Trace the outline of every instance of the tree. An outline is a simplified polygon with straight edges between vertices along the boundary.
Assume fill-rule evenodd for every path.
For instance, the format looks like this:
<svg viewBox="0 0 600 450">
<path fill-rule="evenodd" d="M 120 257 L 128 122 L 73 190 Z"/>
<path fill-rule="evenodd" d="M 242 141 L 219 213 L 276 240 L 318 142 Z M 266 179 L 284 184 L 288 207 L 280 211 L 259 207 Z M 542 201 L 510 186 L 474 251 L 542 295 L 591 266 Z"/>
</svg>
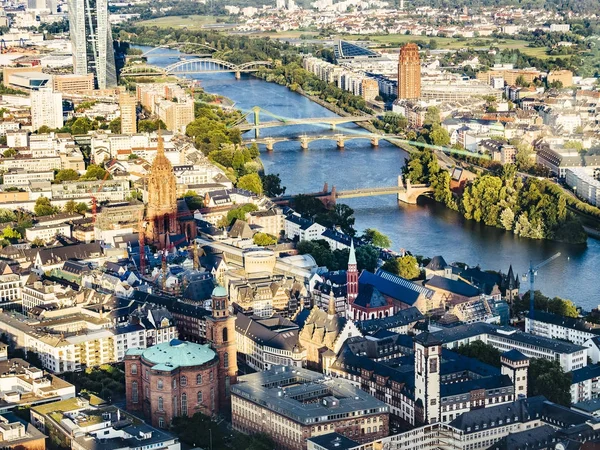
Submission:
<svg viewBox="0 0 600 450">
<path fill-rule="evenodd" d="M 238 188 L 247 190 L 255 193 L 262 196 L 263 191 L 263 187 L 262 182 L 259 175 L 255 173 L 251 173 L 243 176 L 239 178 L 237 185 Z"/>
<path fill-rule="evenodd" d="M 13 222 L 15 222 L 17 219 L 15 212 L 12 211 L 8 209 L 2 208 L 0 208 L 0 223 Z"/>
<path fill-rule="evenodd" d="M 277 242 L 277 237 L 274 236 L 266 233 L 259 233 L 261 232 L 257 233 L 253 236 L 253 243 L 259 246 L 266 246 L 275 245 Z"/>
<path fill-rule="evenodd" d="M 3 152 L 3 156 L 6 158 L 10 158 L 15 156 L 17 155 L 17 151 L 11 147 Z"/>
<path fill-rule="evenodd" d="M 78 202 L 74 211 L 80 214 L 83 214 L 89 210 L 88 206 L 87 204 L 83 202 Z"/>
<path fill-rule="evenodd" d="M 58 212 L 58 208 L 54 207 L 51 203 L 49 199 L 45 197 L 39 197 L 36 201 L 34 208 L 34 212 L 36 216 L 45 216 L 54 214 Z"/>
<path fill-rule="evenodd" d="M 43 125 L 37 130 L 38 134 L 47 134 L 51 132 L 52 130 L 51 128 L 46 125 Z"/>
<path fill-rule="evenodd" d="M 570 390 L 571 382 L 571 375 L 563 371 L 559 361 L 549 360 L 541 358 L 532 358 L 529 363 L 528 376 L 528 396 L 544 395 L 549 401 L 566 406 L 570 406 L 571 400 Z"/>
<path fill-rule="evenodd" d="M 92 128 L 92 124 L 91 120 L 86 117 L 80 117 L 75 120 L 71 127 L 72 134 L 77 135 L 84 135 L 88 133 Z"/>
<path fill-rule="evenodd" d="M 371 245 L 362 245 L 357 247 L 355 251 L 357 263 L 357 267 L 359 271 L 366 270 L 370 272 L 374 272 L 376 270 L 379 257 L 379 250 L 375 247 Z"/>
<path fill-rule="evenodd" d="M 302 194 L 295 196 L 293 202 L 293 206 L 296 212 L 301 215 L 313 218 L 318 214 L 325 210 L 324 204 L 318 199 L 314 197 Z"/>
<path fill-rule="evenodd" d="M 531 146 L 525 142 L 521 141 L 516 145 L 517 151 L 515 156 L 517 168 L 521 171 L 525 171 L 529 169 L 533 164 L 532 155 L 533 157 L 533 150 Z"/>
<path fill-rule="evenodd" d="M 440 109 L 435 106 L 431 106 L 427 108 L 424 119 L 424 125 L 431 125 L 440 124 L 441 122 L 440 113 Z"/>
<path fill-rule="evenodd" d="M 140 120 L 138 123 L 138 132 L 143 133 L 149 133 L 157 131 L 159 127 L 162 129 L 166 129 L 166 126 L 162 120 L 158 119 L 154 120 Z"/>
<path fill-rule="evenodd" d="M 77 203 L 73 200 L 69 200 L 64 206 L 63 208 L 66 213 L 75 213 L 77 210 Z"/>
<path fill-rule="evenodd" d="M 82 178 L 88 180 L 103 180 L 106 174 L 106 170 L 100 166 L 95 164 L 90 164 Z"/>
<path fill-rule="evenodd" d="M 415 257 L 410 255 L 406 255 L 398 258 L 398 275 L 409 280 L 418 278 L 420 275 L 420 269 L 417 261 Z"/>
<path fill-rule="evenodd" d="M 393 258 L 387 259 L 381 267 L 381 269 L 387 272 L 397 275 L 399 275 L 400 269 L 398 258 Z"/>
<path fill-rule="evenodd" d="M 495 367 L 501 367 L 501 352 L 490 344 L 488 344 L 478 340 L 467 344 L 460 345 L 455 351 L 461 355 L 473 358 Z"/>
<path fill-rule="evenodd" d="M 202 197 L 198 195 L 195 191 L 189 190 L 184 194 L 184 198 L 189 209 L 193 211 L 200 209 L 204 207 L 204 201 Z"/>
<path fill-rule="evenodd" d="M 229 226 L 234 220 L 238 219 L 242 220 L 246 220 L 246 214 L 250 212 L 258 210 L 257 206 L 251 203 L 248 203 L 233 209 L 228 212 L 224 222 L 220 225 Z"/>
<path fill-rule="evenodd" d="M 35 238 L 30 244 L 32 248 L 40 248 L 45 246 L 45 242 L 40 238 Z"/>
<path fill-rule="evenodd" d="M 121 133 L 121 117 L 117 117 L 110 122 L 108 126 L 110 131 L 115 134 Z"/>
<path fill-rule="evenodd" d="M 430 138 L 432 145 L 444 147 L 450 145 L 450 137 L 448 133 L 445 129 L 438 125 L 434 125 L 430 134 Z"/>
<path fill-rule="evenodd" d="M 62 169 L 57 172 L 54 179 L 57 182 L 70 181 L 74 181 L 79 179 L 80 178 L 79 174 L 76 170 L 72 169 Z"/>
<path fill-rule="evenodd" d="M 21 234 L 10 226 L 8 226 L 3 229 L 2 234 L 4 239 L 21 239 Z"/>
<path fill-rule="evenodd" d="M 262 183 L 265 196 L 270 197 L 277 197 L 282 195 L 286 192 L 286 187 L 281 186 L 281 180 L 279 174 L 271 174 L 267 175 L 262 175 Z"/>
<path fill-rule="evenodd" d="M 365 243 L 374 245 L 374 246 L 382 248 L 387 248 L 391 247 L 391 242 L 388 236 L 385 235 L 377 230 L 372 228 L 369 228 L 364 230 L 362 238 L 361 238 Z"/>
</svg>

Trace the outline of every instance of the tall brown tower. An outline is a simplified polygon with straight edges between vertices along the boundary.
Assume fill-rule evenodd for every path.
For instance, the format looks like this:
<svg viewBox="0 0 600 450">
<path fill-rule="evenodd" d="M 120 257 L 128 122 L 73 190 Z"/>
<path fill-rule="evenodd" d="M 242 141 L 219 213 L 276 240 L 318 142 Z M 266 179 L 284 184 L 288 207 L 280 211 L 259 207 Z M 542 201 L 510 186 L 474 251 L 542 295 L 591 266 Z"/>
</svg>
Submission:
<svg viewBox="0 0 600 450">
<path fill-rule="evenodd" d="M 419 99 L 421 92 L 421 72 L 419 50 L 418 46 L 412 42 L 403 46 L 400 51 L 398 66 L 398 99 Z"/>
<path fill-rule="evenodd" d="M 237 375 L 237 355 L 235 341 L 235 317 L 231 316 L 229 312 L 229 303 L 226 290 L 221 286 L 216 286 L 212 293 L 212 315 L 206 319 L 206 336 L 213 349 L 218 355 L 219 359 L 218 374 L 219 396 L 219 410 L 224 411 L 230 409 L 230 385 L 236 383 Z"/>
<path fill-rule="evenodd" d="M 177 233 L 177 213 L 176 180 L 172 165 L 165 155 L 163 138 L 159 130 L 157 153 L 150 170 L 148 181 L 148 201 L 147 218 L 148 224 L 145 235 L 153 243 L 160 249 L 167 247 L 167 233 Z"/>
</svg>

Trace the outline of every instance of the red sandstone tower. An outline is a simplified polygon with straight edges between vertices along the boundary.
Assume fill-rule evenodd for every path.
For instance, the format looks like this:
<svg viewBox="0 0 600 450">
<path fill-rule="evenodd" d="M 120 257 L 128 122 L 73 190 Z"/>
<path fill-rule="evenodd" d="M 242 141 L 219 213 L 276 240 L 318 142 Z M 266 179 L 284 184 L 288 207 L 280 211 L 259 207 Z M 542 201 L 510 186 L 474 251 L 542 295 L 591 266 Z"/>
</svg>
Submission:
<svg viewBox="0 0 600 450">
<path fill-rule="evenodd" d="M 398 99 L 419 99 L 421 92 L 421 72 L 419 50 L 418 46 L 412 42 L 403 46 L 400 51 L 398 66 Z"/>
<path fill-rule="evenodd" d="M 357 264 L 353 240 L 351 242 L 349 257 L 347 271 L 347 295 L 348 305 L 352 304 L 358 295 L 358 275 Z"/>
<path fill-rule="evenodd" d="M 221 411 L 230 409 L 230 385 L 236 383 L 237 375 L 237 357 L 235 341 L 235 318 L 229 314 L 229 304 L 226 290 L 221 286 L 217 286 L 212 293 L 212 316 L 207 318 L 206 325 L 206 337 L 213 349 L 218 354 L 219 360 L 218 376 L 219 394 L 219 408 Z"/>
</svg>

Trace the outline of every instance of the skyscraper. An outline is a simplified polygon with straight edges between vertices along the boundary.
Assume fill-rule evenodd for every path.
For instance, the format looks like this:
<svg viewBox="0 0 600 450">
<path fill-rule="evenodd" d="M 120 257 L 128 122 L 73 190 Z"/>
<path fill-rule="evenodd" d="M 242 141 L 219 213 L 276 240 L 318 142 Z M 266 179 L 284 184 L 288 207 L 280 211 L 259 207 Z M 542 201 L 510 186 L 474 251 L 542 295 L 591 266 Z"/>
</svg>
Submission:
<svg viewBox="0 0 600 450">
<path fill-rule="evenodd" d="M 418 46 L 412 42 L 403 46 L 400 51 L 398 66 L 398 99 L 417 99 L 420 97 L 421 89 L 421 72 L 419 52 Z"/>
<path fill-rule="evenodd" d="M 136 133 L 136 113 L 137 99 L 122 89 L 119 95 L 119 101 L 121 120 L 121 133 L 126 134 L 132 134 Z"/>
<path fill-rule="evenodd" d="M 62 94 L 53 92 L 51 88 L 44 88 L 37 91 L 31 91 L 30 95 L 31 105 L 32 126 L 33 130 L 37 130 L 42 126 L 47 126 L 52 129 L 61 128 L 63 125 L 63 115 Z"/>
<path fill-rule="evenodd" d="M 71 37 L 73 57 L 73 70 L 76 75 L 94 74 L 96 88 L 103 89 L 116 86 L 117 82 L 112 34 L 109 19 L 108 0 L 68 0 L 70 33 Z"/>
</svg>

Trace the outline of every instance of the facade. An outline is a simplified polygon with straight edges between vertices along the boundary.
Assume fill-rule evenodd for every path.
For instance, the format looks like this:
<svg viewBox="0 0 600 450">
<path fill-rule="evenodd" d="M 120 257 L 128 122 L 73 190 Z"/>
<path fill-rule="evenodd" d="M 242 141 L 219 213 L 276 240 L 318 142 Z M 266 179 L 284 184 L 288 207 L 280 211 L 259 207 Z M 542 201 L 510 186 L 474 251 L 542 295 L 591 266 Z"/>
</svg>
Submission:
<svg viewBox="0 0 600 450">
<path fill-rule="evenodd" d="M 11 413 L 6 414 L 0 414 L 0 445 L 3 450 L 45 450 L 46 446 L 46 436 L 30 424 Z"/>
<path fill-rule="evenodd" d="M 89 73 L 85 75 L 71 74 L 53 75 L 53 91 L 65 94 L 76 93 L 94 90 L 94 74 Z"/>
<path fill-rule="evenodd" d="M 166 157 L 164 151 L 164 142 L 163 137 L 159 135 L 157 155 L 153 162 L 148 179 L 148 205 L 146 218 L 148 222 L 145 232 L 147 239 L 156 245 L 161 249 L 167 246 L 167 235 L 171 233 L 176 234 L 178 229 L 177 220 L 177 209 L 176 182 L 171 163 Z"/>
<path fill-rule="evenodd" d="M 343 380 L 327 380 L 324 375 L 305 369 L 279 366 L 270 370 L 240 377 L 240 383 L 232 387 L 232 424 L 234 429 L 249 434 L 260 432 L 266 433 L 275 441 L 277 448 L 293 450 L 302 450 L 307 448 L 307 439 L 323 434 L 334 432 L 363 443 L 387 436 L 389 431 L 389 414 L 387 405 Z"/>
<path fill-rule="evenodd" d="M 122 90 L 119 95 L 119 102 L 121 122 L 121 133 L 126 134 L 135 134 L 137 131 L 137 122 L 136 124 L 137 115 L 136 110 L 137 106 L 137 102 L 136 98 L 130 95 L 124 90 Z"/>
<path fill-rule="evenodd" d="M 175 339 L 167 343 L 159 344 L 144 350 L 132 348 L 127 351 L 125 358 L 126 407 L 128 411 L 142 412 L 145 418 L 158 428 L 167 428 L 175 416 L 192 416 L 196 411 L 208 415 L 214 415 L 219 411 L 218 394 L 218 372 L 219 360 L 217 354 L 207 345 L 195 344 Z"/>
<path fill-rule="evenodd" d="M 421 72 L 419 50 L 418 46 L 412 42 L 403 46 L 400 51 L 398 66 L 398 99 L 418 99 L 421 95 Z"/>
<path fill-rule="evenodd" d="M 591 339 L 600 335 L 600 326 L 589 323 L 582 319 L 562 316 L 542 311 L 536 310 L 533 319 L 526 317 L 525 322 L 525 329 L 531 333 L 546 338 L 564 340 L 571 342 L 577 345 L 584 345 Z"/>
<path fill-rule="evenodd" d="M 61 128 L 63 125 L 63 116 L 62 93 L 53 92 L 50 88 L 46 88 L 30 92 L 31 104 L 32 128 L 37 131 L 41 126 L 46 126 L 52 129 Z"/>
<path fill-rule="evenodd" d="M 592 175 L 593 171 L 582 167 L 576 167 L 572 168 L 565 169 L 565 180 L 568 185 L 573 188 L 578 197 L 595 206 L 600 205 L 600 181 L 593 176 Z"/>
<path fill-rule="evenodd" d="M 94 0 L 90 1 L 78 0 L 69 0 L 68 3 L 70 35 L 72 44 L 73 60 L 73 71 L 75 75 L 84 76 L 90 73 L 94 74 L 94 84 L 96 89 L 104 89 L 116 86 L 117 82 L 113 42 L 107 0 Z"/>
<path fill-rule="evenodd" d="M 4 310 L 21 310 L 22 296 L 21 283 L 20 276 L 14 272 L 10 265 L 0 261 L 0 307 Z"/>
</svg>

